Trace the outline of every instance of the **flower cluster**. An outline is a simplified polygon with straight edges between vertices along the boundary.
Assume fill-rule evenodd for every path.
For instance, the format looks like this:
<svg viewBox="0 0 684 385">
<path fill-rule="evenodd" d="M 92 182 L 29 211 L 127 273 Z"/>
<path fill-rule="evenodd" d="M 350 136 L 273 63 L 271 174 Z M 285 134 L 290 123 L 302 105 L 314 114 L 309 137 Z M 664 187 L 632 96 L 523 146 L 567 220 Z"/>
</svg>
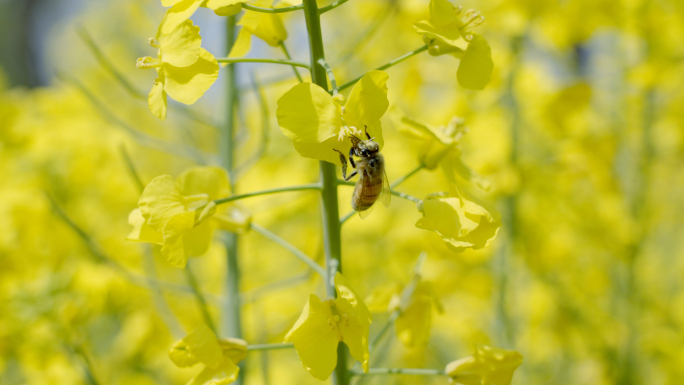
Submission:
<svg viewBox="0 0 684 385">
<path fill-rule="evenodd" d="M 481 25 L 485 18 L 477 11 L 469 10 L 462 16 L 462 6 L 455 7 L 447 0 L 430 0 L 430 20 L 425 20 L 414 23 L 414 28 L 423 38 L 428 47 L 428 54 L 435 56 L 450 54 L 460 59 L 460 63 L 457 72 L 457 79 L 460 85 L 468 89 L 479 90 L 483 89 L 490 79 L 493 68 L 493 62 L 491 58 L 491 49 L 485 38 L 469 29 Z"/>
<path fill-rule="evenodd" d="M 198 256 L 206 253 L 211 243 L 216 228 L 234 232 L 245 232 L 249 227 L 250 217 L 246 210 L 236 204 L 217 207 L 213 200 L 231 195 L 228 176 L 224 170 L 216 167 L 194 167 L 184 172 L 176 179 L 169 175 L 163 175 L 155 178 L 146 186 L 139 200 L 139 208 L 132 211 L 129 217 L 129 222 L 134 228 L 127 238 L 128 240 L 158 244 L 162 246 L 161 253 L 165 260 L 175 267 L 184 268 L 190 256 Z"/>
<path fill-rule="evenodd" d="M 282 132 L 293 141 L 295 149 L 304 157 L 322 160 L 335 164 L 339 163 L 338 151 L 344 154 L 348 153 L 352 145 L 346 136 L 355 135 L 365 139 L 365 132 L 375 139 L 381 149 L 384 143 L 380 118 L 384 115 L 389 106 L 386 83 L 389 77 L 384 71 L 370 71 L 355 84 L 346 102 L 342 95 L 332 96 L 318 85 L 310 83 L 302 83 L 295 86 L 283 95 L 278 101 L 277 118 Z"/>
<path fill-rule="evenodd" d="M 194 26 L 192 21 L 186 18 L 180 22 L 175 18 L 178 14 L 173 12 L 175 7 L 169 10 L 160 25 L 155 39 L 150 39 L 150 45 L 158 49 L 158 58 L 146 57 L 138 59 L 137 66 L 143 69 L 154 68 L 157 73 L 157 77 L 148 97 L 148 104 L 152 113 L 162 120 L 166 118 L 167 112 L 167 94 L 177 101 L 186 104 L 193 104 L 206 92 L 217 79 L 219 70 L 218 62 L 211 53 L 201 47 L 201 39 L 199 27 Z M 187 1 L 176 4 L 181 5 Z"/>
<path fill-rule="evenodd" d="M 247 342 L 241 339 L 233 338 L 218 339 L 215 333 L 205 325 L 200 325 L 184 338 L 176 342 L 169 352 L 169 357 L 177 367 L 184 368 L 193 366 L 199 363 L 203 364 L 204 368 L 188 382 L 188 385 L 201 385 L 205 384 L 220 385 L 226 385 L 236 381 L 240 368 L 236 365 L 246 357 L 247 347 Z"/>
<path fill-rule="evenodd" d="M 487 203 L 473 196 L 464 190 L 459 190 L 455 184 L 451 184 L 449 192 L 441 192 L 428 195 L 419 205 L 419 211 L 423 212 L 423 217 L 416 222 L 416 227 L 434 231 L 439 234 L 450 249 L 456 252 L 461 252 L 469 248 L 477 250 L 488 246 L 496 236 L 502 224 L 500 213 Z"/>
<path fill-rule="evenodd" d="M 338 298 L 321 301 L 316 295 L 311 294 L 300 317 L 285 338 L 285 342 L 293 342 L 304 367 L 316 378 L 320 380 L 326 380 L 336 367 L 337 359 L 337 347 L 340 342 L 344 342 L 348 347 L 352 356 L 362 363 L 363 370 L 367 372 L 369 367 L 369 356 L 368 343 L 369 327 L 372 321 L 372 316 L 361 298 L 355 293 L 341 274 L 337 273 L 335 277 L 335 286 Z"/>
</svg>

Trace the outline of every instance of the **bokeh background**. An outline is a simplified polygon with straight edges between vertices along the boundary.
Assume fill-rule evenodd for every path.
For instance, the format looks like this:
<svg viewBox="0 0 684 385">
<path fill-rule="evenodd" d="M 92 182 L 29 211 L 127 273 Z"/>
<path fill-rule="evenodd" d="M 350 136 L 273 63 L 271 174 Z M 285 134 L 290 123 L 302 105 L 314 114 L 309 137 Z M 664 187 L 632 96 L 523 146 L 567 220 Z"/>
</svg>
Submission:
<svg viewBox="0 0 684 385">
<path fill-rule="evenodd" d="M 501 210 L 504 225 L 493 245 L 483 250 L 453 254 L 436 235 L 413 226 L 421 216 L 413 203 L 395 198 L 390 209 L 377 209 L 366 221 L 353 218 L 343 226 L 343 264 L 346 277 L 362 297 L 384 282 L 407 283 L 419 253 L 428 252 L 421 276 L 432 283 L 444 306 L 444 314 L 434 313 L 428 347 L 406 348 L 391 334 L 370 361 L 372 367 L 440 367 L 471 352 L 476 342 L 519 351 L 525 358 L 512 384 L 680 384 L 684 375 L 684 55 L 684 2 L 677 0 L 496 0 L 461 2 L 464 7 L 481 10 L 487 21 L 476 30 L 490 41 L 495 65 L 491 83 L 482 91 L 467 91 L 456 84 L 456 59 L 419 55 L 388 70 L 389 101 L 417 120 L 439 127 L 455 116 L 464 118 L 469 129 L 460 145 L 464 161 L 493 183 L 488 193 L 462 180 L 462 187 Z M 0 384 L 184 384 L 198 369 L 176 369 L 166 355 L 172 343 L 204 321 L 184 273 L 161 260 L 157 249 L 126 241 L 128 213 L 137 206 L 140 188 L 131 170 L 135 170 L 143 184 L 162 174 L 177 175 L 193 165 L 218 163 L 216 142 L 225 114 L 225 80 L 223 75 L 195 106 L 171 105 L 168 120 L 161 122 L 148 111 L 146 97 L 155 75 L 135 68 L 136 58 L 157 54 L 147 43 L 165 12 L 158 0 L 0 0 Z M 275 101 L 296 82 L 290 67 L 240 63 L 237 72 L 240 86 L 237 194 L 318 180 L 318 162 L 300 157 L 276 125 Z M 326 54 L 339 82 L 344 82 L 424 44 L 411 25 L 428 17 L 428 0 L 352 0 L 322 17 Z M 254 231 L 240 237 L 243 337 L 251 343 L 280 342 L 299 315 L 309 293 L 324 294 L 322 282 L 288 252 Z M 255 221 L 319 260 L 324 260 L 318 199 L 313 192 L 296 192 L 244 200 Z M 249 353 L 242 376 L 247 384 L 318 384 L 301 366 L 294 349 Z M 226 276 L 225 249 L 219 236 L 207 255 L 191 259 L 190 266 L 208 300 L 213 318 L 220 321 Z M 398 178 L 417 166 L 420 144 L 402 135 L 388 115 L 384 123 L 388 179 Z M 202 8 L 192 18 L 201 27 L 202 45 L 217 57 L 225 56 L 225 20 Z M 420 172 L 399 189 L 418 197 L 448 189 L 447 179 L 437 170 Z M 309 61 L 303 14 L 287 14 L 284 19 L 294 60 Z M 446 377 L 371 377 L 358 382 L 382 384 L 442 384 Z M 254 38 L 251 56 L 281 58 L 283 53 Z M 350 187 L 341 187 L 341 215 L 349 209 Z M 370 335 L 374 335 L 388 314 L 376 314 Z"/>
</svg>

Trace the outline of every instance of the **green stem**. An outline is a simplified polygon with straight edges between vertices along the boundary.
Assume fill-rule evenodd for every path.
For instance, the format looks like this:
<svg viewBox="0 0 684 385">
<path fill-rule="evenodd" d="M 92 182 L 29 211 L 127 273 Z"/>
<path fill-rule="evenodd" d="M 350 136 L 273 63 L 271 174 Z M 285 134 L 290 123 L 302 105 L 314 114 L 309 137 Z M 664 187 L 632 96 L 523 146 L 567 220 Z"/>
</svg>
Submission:
<svg viewBox="0 0 684 385">
<path fill-rule="evenodd" d="M 288 242 L 281 238 L 275 234 L 260 226 L 254 223 L 251 223 L 251 228 L 255 231 L 286 249 L 296 257 L 306 264 L 323 278 L 325 279 L 326 273 L 325 269 L 304 253 L 298 249 Z"/>
<path fill-rule="evenodd" d="M 295 11 L 300 10 L 304 8 L 303 4 L 288 7 L 276 8 L 268 8 L 258 7 L 243 3 L 241 8 L 248 10 L 256 12 L 267 13 L 283 13 Z"/>
<path fill-rule="evenodd" d="M 319 15 L 327 12 L 331 10 L 340 6 L 350 0 L 339 0 L 329 5 L 322 8 L 318 9 L 318 13 Z"/>
<path fill-rule="evenodd" d="M 336 165 L 320 160 L 320 172 L 322 184 L 322 215 L 326 268 L 328 275 L 326 282 L 326 291 L 328 295 L 334 298 L 336 294 L 330 267 L 336 265 L 336 270 L 341 271 L 341 227 L 339 221 L 339 216 Z M 315 64 L 325 57 L 319 13 L 316 0 L 304 0 L 303 3 L 309 41 L 311 70 L 312 82 L 327 90 L 327 82 L 325 69 Z M 350 380 L 347 365 L 348 350 L 346 344 L 340 343 L 337 348 L 337 363 L 335 371 L 332 376 L 332 382 L 336 385 L 348 385 Z"/>
<path fill-rule="evenodd" d="M 393 182 L 391 183 L 390 188 L 393 189 L 399 186 L 418 172 L 425 168 L 425 164 L 421 164 L 405 175 L 397 179 Z"/>
<path fill-rule="evenodd" d="M 285 187 L 266 190 L 250 193 L 235 195 L 229 197 L 217 199 L 218 200 L 213 201 L 218 205 L 242 199 L 251 197 L 271 194 L 285 192 L 297 191 L 310 190 L 321 190 L 321 183 L 313 183 L 311 184 Z"/>
<path fill-rule="evenodd" d="M 393 66 L 409 58 L 427 50 L 429 46 L 425 45 L 393 60 L 375 69 L 376 70 L 384 70 Z M 339 87 L 339 92 L 357 83 L 365 74 L 364 74 L 349 82 L 344 84 Z"/>
<path fill-rule="evenodd" d="M 295 67 L 300 67 L 310 69 L 310 66 L 304 63 L 289 60 L 277 59 L 270 59 L 248 58 L 220 58 L 216 60 L 220 63 L 227 63 L 227 64 L 244 62 L 257 63 L 263 63 L 280 64 L 287 65 Z"/>
<path fill-rule="evenodd" d="M 284 41 L 280 43 L 280 45 L 281 49 L 289 62 L 292 60 L 291 56 L 284 42 Z M 296 76 L 300 83 L 302 83 L 303 79 L 299 73 L 296 68 L 296 66 L 292 66 L 292 68 Z"/>
<path fill-rule="evenodd" d="M 335 96 L 339 94 L 338 90 L 337 83 L 331 68 L 330 67 L 324 58 L 320 58 L 317 63 L 322 66 L 323 66 L 330 81 L 333 96 Z"/>
<path fill-rule="evenodd" d="M 444 376 L 448 374 L 442 369 L 430 369 L 408 368 L 370 368 L 368 373 L 365 373 L 361 370 L 351 370 L 352 375 L 357 376 L 382 375 L 392 375 L 396 374 L 403 375 L 413 375 L 436 376 Z"/>
<path fill-rule="evenodd" d="M 311 270 L 306 270 L 304 273 L 267 284 L 263 286 L 247 291 L 241 292 L 241 301 L 243 304 L 248 303 L 253 303 L 266 296 L 274 292 L 278 292 L 296 285 L 301 284 L 309 280 L 312 274 Z"/>
<path fill-rule="evenodd" d="M 219 335 L 218 330 L 210 314 L 206 300 L 200 289 L 196 279 L 190 268 L 190 264 L 187 264 L 184 270 L 186 277 L 187 282 L 193 290 L 199 308 L 208 327 L 212 329 L 217 336 Z"/>
<path fill-rule="evenodd" d="M 294 348 L 294 344 L 292 343 L 274 343 L 272 344 L 258 344 L 248 345 L 247 349 L 248 351 L 265 350 L 272 350 L 285 349 Z"/>
<path fill-rule="evenodd" d="M 242 338 L 242 333 L 240 292 L 239 294 L 240 280 L 240 273 L 238 259 L 238 238 L 237 234 L 230 232 L 225 234 L 224 241 L 226 249 L 226 263 L 225 298 L 222 308 L 222 330 L 227 337 Z M 235 192 L 235 139 L 236 107 L 238 103 L 238 96 L 235 65 L 236 61 L 228 61 L 229 65 L 226 66 L 226 115 L 221 139 L 220 148 L 224 166 L 230 175 L 231 191 Z M 236 38 L 236 16 L 227 17 L 226 31 L 226 53 L 230 53 Z M 236 380 L 236 385 L 242 385 L 245 380 L 245 373 Z M 246 373 L 244 361 L 240 363 L 241 372 Z"/>
</svg>

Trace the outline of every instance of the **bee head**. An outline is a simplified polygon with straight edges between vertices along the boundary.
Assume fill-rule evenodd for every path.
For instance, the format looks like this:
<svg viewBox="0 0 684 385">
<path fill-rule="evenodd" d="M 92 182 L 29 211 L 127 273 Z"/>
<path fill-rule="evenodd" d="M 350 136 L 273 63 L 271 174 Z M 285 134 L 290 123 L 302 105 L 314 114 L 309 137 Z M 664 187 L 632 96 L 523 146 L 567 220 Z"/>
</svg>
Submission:
<svg viewBox="0 0 684 385">
<path fill-rule="evenodd" d="M 365 141 L 361 141 L 359 144 L 359 148 L 365 153 L 370 154 L 375 153 L 379 151 L 379 145 L 377 142 L 373 141 L 374 137 L 370 139 Z"/>
</svg>

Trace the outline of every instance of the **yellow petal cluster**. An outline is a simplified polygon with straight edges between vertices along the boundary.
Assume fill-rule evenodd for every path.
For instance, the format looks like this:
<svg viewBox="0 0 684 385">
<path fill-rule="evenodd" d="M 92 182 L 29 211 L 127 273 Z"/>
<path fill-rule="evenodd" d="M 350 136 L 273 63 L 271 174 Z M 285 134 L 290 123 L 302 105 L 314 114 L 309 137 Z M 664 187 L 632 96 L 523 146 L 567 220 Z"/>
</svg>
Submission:
<svg viewBox="0 0 684 385">
<path fill-rule="evenodd" d="M 315 295 L 311 294 L 300 317 L 285 338 L 285 342 L 293 342 L 303 366 L 318 380 L 326 380 L 335 368 L 337 360 L 337 347 L 340 342 L 344 342 L 349 348 L 352 357 L 362 362 L 363 371 L 368 371 L 369 361 L 368 339 L 369 333 L 369 327 L 372 320 L 371 314 L 365 304 L 354 292 L 341 274 L 337 273 L 335 277 L 336 299 L 323 301 Z"/>
<path fill-rule="evenodd" d="M 437 232 L 449 248 L 455 252 L 461 252 L 469 248 L 477 250 L 488 246 L 496 236 L 502 224 L 500 213 L 490 205 L 473 196 L 464 190 L 459 190 L 455 184 L 451 184 L 449 192 L 430 194 L 419 206 L 419 210 L 423 213 L 423 217 L 416 222 L 416 227 Z"/>
<path fill-rule="evenodd" d="M 212 9 L 218 16 L 230 16 L 239 13 L 242 8 L 241 4 L 247 2 L 247 0 L 161 0 L 163 7 L 171 7 L 168 11 L 164 23 L 162 23 L 161 29 L 163 34 L 169 34 L 177 27 L 189 19 L 199 7 L 204 7 Z"/>
<path fill-rule="evenodd" d="M 185 337 L 175 343 L 169 352 L 169 356 L 176 366 L 183 368 L 193 366 L 199 363 L 204 365 L 204 369 L 189 381 L 187 385 L 222 385 L 229 384 L 235 381 L 239 373 L 238 363 L 245 358 L 247 350 L 247 342 L 241 339 L 234 338 L 218 339 L 213 331 L 205 325 L 201 325 Z"/>
<path fill-rule="evenodd" d="M 192 20 L 185 20 L 178 24 L 167 33 L 163 33 L 172 14 L 172 7 L 167 13 L 160 25 L 155 39 L 150 40 L 151 45 L 158 48 L 158 58 L 145 57 L 138 59 L 137 66 L 144 69 L 153 68 L 157 71 L 157 77 L 148 97 L 148 105 L 153 114 L 162 120 L 166 118 L 167 110 L 167 94 L 177 101 L 186 104 L 193 104 L 208 90 L 218 77 L 219 68 L 218 63 L 213 55 L 201 47 L 201 39 L 199 27 L 194 26 Z"/>
<path fill-rule="evenodd" d="M 455 174 L 474 184 L 486 191 L 490 189 L 491 183 L 465 164 L 461 158 L 462 154 L 459 145 L 461 139 L 467 131 L 464 119 L 456 116 L 451 119 L 447 125 L 436 127 L 422 123 L 400 113 L 397 109 L 393 109 L 392 115 L 400 132 L 409 137 L 419 140 L 423 143 L 419 155 L 419 162 L 424 165 L 426 169 L 432 170 L 439 166 L 444 172 L 450 183 L 456 183 Z"/>
<path fill-rule="evenodd" d="M 242 28 L 239 33 L 235 43 L 228 57 L 241 57 L 246 55 L 251 49 L 251 36 L 253 35 L 261 39 L 273 47 L 277 47 L 288 37 L 280 15 L 271 13 L 256 12 L 247 10 L 238 23 Z M 264 8 L 274 8 L 272 0 L 258 0 L 252 5 Z M 288 2 L 279 2 L 276 8 L 280 8 L 290 6 Z"/>
<path fill-rule="evenodd" d="M 230 185 L 226 171 L 217 167 L 196 167 L 187 170 L 175 179 L 169 175 L 162 175 L 152 180 L 145 188 L 139 200 L 139 208 L 132 211 L 129 217 L 129 223 L 134 227 L 127 240 L 152 243 L 161 245 L 161 255 L 172 265 L 179 268 L 184 268 L 189 257 L 202 255 L 208 251 L 216 228 L 236 232 L 243 232 L 248 229 L 250 217 L 244 209 L 236 205 L 221 206 L 219 210 L 213 200 L 231 195 Z"/>
<path fill-rule="evenodd" d="M 485 20 L 478 11 L 469 10 L 461 18 L 462 6 L 455 7 L 447 0 L 430 0 L 430 20 L 424 20 L 414 23 L 414 28 L 422 37 L 428 48 L 428 54 L 436 56 L 450 53 L 461 60 L 457 73 L 457 79 L 460 85 L 468 89 L 481 90 L 489 82 L 493 68 L 493 62 L 491 58 L 491 50 L 487 41 L 480 35 L 472 32 L 469 28 L 477 26 Z"/>
<path fill-rule="evenodd" d="M 408 348 L 427 346 L 429 340 L 432 317 L 432 309 L 435 308 L 439 313 L 443 312 L 442 304 L 431 283 L 426 281 L 417 281 L 411 295 L 402 308 L 402 294 L 405 288 L 401 283 L 393 282 L 378 286 L 365 301 L 370 311 L 374 313 L 392 312 L 397 310 L 400 312 L 395 322 L 395 329 L 398 339 Z"/>
<path fill-rule="evenodd" d="M 477 346 L 473 355 L 452 362 L 447 365 L 445 370 L 449 378 L 449 382 L 453 384 L 468 385 L 510 385 L 514 372 L 522 362 L 523 358 L 521 354 L 515 351 L 492 347 L 484 345 Z"/>
<path fill-rule="evenodd" d="M 293 141 L 296 150 L 304 157 L 326 161 L 335 164 L 339 162 L 339 154 L 333 150 L 337 150 L 345 154 L 351 149 L 351 141 L 346 138 L 350 133 L 365 140 L 364 129 L 382 147 L 384 143 L 380 119 L 384 114 L 389 106 L 386 83 L 389 77 L 385 72 L 375 70 L 367 73 L 354 86 L 344 106 L 342 96 L 333 97 L 320 86 L 310 83 L 301 83 L 293 87 L 278 100 L 277 117 L 281 131 Z"/>
</svg>

